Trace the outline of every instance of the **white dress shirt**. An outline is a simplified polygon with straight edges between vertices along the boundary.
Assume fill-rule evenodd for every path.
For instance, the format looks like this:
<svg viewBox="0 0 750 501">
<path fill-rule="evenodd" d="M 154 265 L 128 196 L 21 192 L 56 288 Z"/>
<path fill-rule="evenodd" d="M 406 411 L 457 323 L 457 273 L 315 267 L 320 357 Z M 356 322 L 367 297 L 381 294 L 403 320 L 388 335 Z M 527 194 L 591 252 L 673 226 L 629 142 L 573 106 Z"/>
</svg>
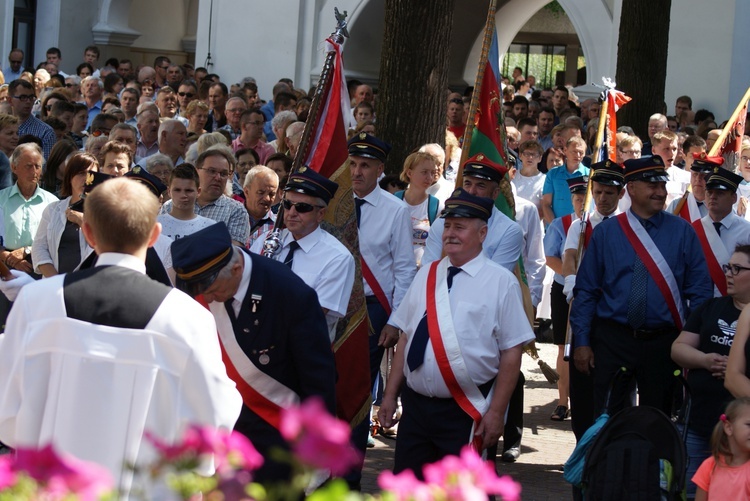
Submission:
<svg viewBox="0 0 750 501">
<path fill-rule="evenodd" d="M 570 249 L 573 249 L 577 251 L 580 237 L 581 225 L 581 219 L 575 219 L 571 224 L 567 234 L 564 249 L 566 251 Z M 589 217 L 592 227 L 592 231 L 600 223 L 604 220 L 604 216 L 597 211 L 594 211 Z M 607 216 L 609 218 L 617 216 L 621 213 L 618 207 L 611 215 Z"/>
<path fill-rule="evenodd" d="M 398 308 L 416 272 L 416 265 L 413 252 L 411 219 L 407 204 L 376 186 L 374 190 L 364 197 L 365 202 L 361 208 L 361 218 L 358 231 L 360 252 L 385 294 L 394 311 Z M 364 292 L 366 296 L 375 294 L 364 279 Z"/>
<path fill-rule="evenodd" d="M 533 306 L 537 306 L 541 300 L 543 291 L 543 283 L 546 272 L 546 261 L 543 244 L 543 231 L 537 208 L 533 203 L 518 196 L 515 200 L 516 220 L 522 229 L 524 244 L 522 255 L 525 273 Z"/>
<path fill-rule="evenodd" d="M 462 271 L 455 275 L 449 295 L 454 326 L 466 367 L 473 381 L 478 385 L 484 384 L 497 376 L 502 351 L 533 340 L 534 336 L 523 308 L 520 287 L 516 278 L 512 273 L 480 254 L 472 260 L 460 267 Z M 408 354 L 415 331 L 426 309 L 426 288 L 429 267 L 425 266 L 418 272 L 404 300 L 392 317 L 394 322 L 408 336 L 404 354 Z M 418 393 L 431 397 L 450 398 L 451 394 L 443 379 L 437 364 L 431 341 L 428 341 L 423 364 L 412 373 L 404 363 L 404 372 L 409 387 Z"/>
<path fill-rule="evenodd" d="M 484 253 L 494 262 L 513 272 L 522 250 L 524 244 L 521 226 L 506 216 L 495 207 L 493 207 L 492 215 L 488 221 L 488 229 L 487 236 L 483 244 Z M 435 221 L 431 227 L 422 261 L 422 267 L 428 266 L 431 262 L 441 259 L 443 246 L 442 241 L 444 226 L 444 219 L 440 218 Z"/>
</svg>

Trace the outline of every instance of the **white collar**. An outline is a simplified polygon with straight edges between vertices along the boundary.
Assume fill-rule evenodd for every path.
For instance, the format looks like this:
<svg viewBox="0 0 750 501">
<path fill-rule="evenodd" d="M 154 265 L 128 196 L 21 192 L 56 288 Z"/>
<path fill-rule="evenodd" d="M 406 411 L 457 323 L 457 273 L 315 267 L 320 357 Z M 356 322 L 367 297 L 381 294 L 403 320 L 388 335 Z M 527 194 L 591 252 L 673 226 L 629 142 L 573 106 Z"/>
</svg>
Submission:
<svg viewBox="0 0 750 501">
<path fill-rule="evenodd" d="M 487 258 L 484 256 L 484 252 L 480 252 L 477 256 L 466 263 L 459 267 L 462 271 L 473 277 L 476 276 L 484 265 Z M 454 266 L 450 261 L 450 257 L 446 257 L 450 266 Z"/>
<path fill-rule="evenodd" d="M 322 237 L 322 229 L 319 225 L 314 231 L 302 238 L 298 240 L 296 240 L 301 249 L 307 254 L 318 242 Z M 294 238 L 290 231 L 289 232 L 287 228 L 287 234 L 283 240 L 284 246 L 288 246 L 294 239 Z"/>
<path fill-rule="evenodd" d="M 113 252 L 108 252 L 98 255 L 96 262 L 96 266 L 119 266 L 131 269 L 138 272 L 145 274 L 146 270 L 145 262 L 134 256 L 133 255 Z"/>
<path fill-rule="evenodd" d="M 232 297 L 241 304 L 243 303 L 248 290 L 251 274 L 252 263 L 250 257 L 238 247 L 233 247 L 238 251 L 243 261 L 243 268 L 241 280 L 239 284 L 237 292 Z"/>
</svg>

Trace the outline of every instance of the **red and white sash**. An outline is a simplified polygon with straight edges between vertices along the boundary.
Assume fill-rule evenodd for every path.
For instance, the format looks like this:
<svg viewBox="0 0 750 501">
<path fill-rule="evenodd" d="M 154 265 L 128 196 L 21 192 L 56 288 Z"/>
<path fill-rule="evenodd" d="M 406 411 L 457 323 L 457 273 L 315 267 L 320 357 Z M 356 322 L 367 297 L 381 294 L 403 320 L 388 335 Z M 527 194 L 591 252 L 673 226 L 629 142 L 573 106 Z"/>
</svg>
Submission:
<svg viewBox="0 0 750 501">
<path fill-rule="evenodd" d="M 700 220 L 702 216 L 698 207 L 697 202 L 693 193 L 689 192 L 688 191 L 685 202 L 678 215 L 690 223 Z"/>
<path fill-rule="evenodd" d="M 237 342 L 233 326 L 224 304 L 220 302 L 213 302 L 207 306 L 214 316 L 217 327 L 223 357 L 227 370 L 227 374 L 236 384 L 245 405 L 276 429 L 280 428 L 281 410 L 299 404 L 300 398 L 296 393 L 259 369 L 255 365 L 245 354 Z"/>
<path fill-rule="evenodd" d="M 633 247 L 637 255 L 641 260 L 662 294 L 671 313 L 676 326 L 681 330 L 683 325 L 685 315 L 678 285 L 673 273 L 662 254 L 645 229 L 629 210 L 616 217 L 626 237 Z"/>
<path fill-rule="evenodd" d="M 721 266 L 729 261 L 730 256 L 714 227 L 710 218 L 707 216 L 692 223 L 702 247 L 706 260 L 711 278 L 720 296 L 727 296 L 727 291 L 726 278 Z"/>
<path fill-rule="evenodd" d="M 566 235 L 567 237 L 568 232 L 573 221 L 573 214 L 568 214 L 561 217 L 561 221 L 563 228 L 564 235 Z"/>
<path fill-rule="evenodd" d="M 427 280 L 426 307 L 429 336 L 440 372 L 452 396 L 460 406 L 474 421 L 469 440 L 477 451 L 481 450 L 482 437 L 473 435 L 475 430 L 488 410 L 494 389 L 485 397 L 470 376 L 455 331 L 451 311 L 447 283 L 447 269 L 450 261 L 445 258 L 431 264 Z"/>
<path fill-rule="evenodd" d="M 386 295 L 367 263 L 362 255 L 360 256 L 362 275 L 380 304 L 383 308 L 388 316 L 390 316 L 392 311 Z"/>
</svg>

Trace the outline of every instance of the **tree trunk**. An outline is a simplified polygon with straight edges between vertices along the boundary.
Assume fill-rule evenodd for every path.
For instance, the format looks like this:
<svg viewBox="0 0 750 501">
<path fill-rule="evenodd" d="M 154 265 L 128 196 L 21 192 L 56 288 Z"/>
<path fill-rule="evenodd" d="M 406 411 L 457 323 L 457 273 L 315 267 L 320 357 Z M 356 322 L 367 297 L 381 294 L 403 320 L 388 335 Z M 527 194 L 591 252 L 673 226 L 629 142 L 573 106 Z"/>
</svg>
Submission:
<svg viewBox="0 0 750 501">
<path fill-rule="evenodd" d="M 447 87 L 450 45 L 453 21 L 454 0 L 385 0 L 385 29 L 380 67 L 380 80 L 377 98 L 377 135 L 392 146 L 386 166 L 387 173 L 399 173 L 408 154 L 425 143 L 438 143 L 444 146 L 446 125 L 446 114 L 445 91 Z"/>
<path fill-rule="evenodd" d="M 634 99 L 618 112 L 618 124 L 629 125 L 644 142 L 648 140 L 647 127 L 649 117 L 655 113 L 664 113 L 665 109 L 664 97 L 667 63 L 671 0 L 623 0 L 619 32 L 616 78 L 617 87 Z"/>
</svg>

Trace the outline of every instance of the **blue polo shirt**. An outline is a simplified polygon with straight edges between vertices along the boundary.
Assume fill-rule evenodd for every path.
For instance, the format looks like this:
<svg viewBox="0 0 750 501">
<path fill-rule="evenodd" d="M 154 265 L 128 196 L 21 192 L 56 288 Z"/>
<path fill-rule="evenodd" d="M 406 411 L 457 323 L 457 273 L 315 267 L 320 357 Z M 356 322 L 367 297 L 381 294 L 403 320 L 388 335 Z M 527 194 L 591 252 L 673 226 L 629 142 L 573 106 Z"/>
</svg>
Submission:
<svg viewBox="0 0 750 501">
<path fill-rule="evenodd" d="M 566 165 L 556 167 L 550 170 L 546 175 L 542 193 L 543 195 L 552 194 L 552 209 L 556 218 L 564 215 L 573 213 L 574 209 L 572 204 L 570 192 L 567 182 L 568 179 L 589 174 L 589 169 L 582 162 L 573 173 L 568 172 Z"/>
</svg>

